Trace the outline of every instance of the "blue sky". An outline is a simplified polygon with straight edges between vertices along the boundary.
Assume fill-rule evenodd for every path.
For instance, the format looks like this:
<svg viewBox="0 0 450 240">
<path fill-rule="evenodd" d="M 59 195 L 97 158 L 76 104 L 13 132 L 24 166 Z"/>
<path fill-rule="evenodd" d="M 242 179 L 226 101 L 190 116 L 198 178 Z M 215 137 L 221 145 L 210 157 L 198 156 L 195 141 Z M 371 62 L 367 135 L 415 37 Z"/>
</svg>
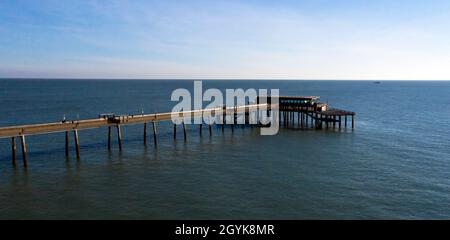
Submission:
<svg viewBox="0 0 450 240">
<path fill-rule="evenodd" d="M 0 0 L 0 77 L 86 78 L 181 78 L 204 79 L 208 78 L 303 79 L 417 79 L 450 80 L 450 1 L 385 0 L 369 1 L 326 1 L 322 0 L 300 1 L 163 1 L 118 0 L 113 1 Z"/>
</svg>

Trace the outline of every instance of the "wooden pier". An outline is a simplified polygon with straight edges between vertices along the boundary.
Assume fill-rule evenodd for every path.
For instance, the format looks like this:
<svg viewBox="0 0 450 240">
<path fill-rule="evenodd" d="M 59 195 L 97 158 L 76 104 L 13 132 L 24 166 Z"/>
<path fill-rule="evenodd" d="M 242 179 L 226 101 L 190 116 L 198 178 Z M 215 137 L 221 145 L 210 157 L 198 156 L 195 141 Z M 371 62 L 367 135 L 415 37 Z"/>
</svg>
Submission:
<svg viewBox="0 0 450 240">
<path fill-rule="evenodd" d="M 251 126 L 249 119 L 250 114 L 264 109 L 268 114 L 274 106 L 272 98 L 268 98 L 266 103 L 259 103 L 260 99 L 258 96 L 256 104 L 249 104 L 241 106 L 213 108 L 180 112 L 173 113 L 173 112 L 148 114 L 130 115 L 100 114 L 98 118 L 93 119 L 68 121 L 64 120 L 59 122 L 3 127 L 0 128 L 0 138 L 11 138 L 12 165 L 16 167 L 17 153 L 17 139 L 20 139 L 23 166 L 27 168 L 27 155 L 26 136 L 33 135 L 47 134 L 65 132 L 65 156 L 69 159 L 69 144 L 70 132 L 72 132 L 74 139 L 76 159 L 80 158 L 79 140 L 78 131 L 96 128 L 108 128 L 108 149 L 111 150 L 113 130 L 114 127 L 117 132 L 117 140 L 120 151 L 123 147 L 122 142 L 122 126 L 127 125 L 143 124 L 143 140 L 145 145 L 147 143 L 148 123 L 152 124 L 153 141 L 155 146 L 157 146 L 157 123 L 163 121 L 171 121 L 174 114 L 182 119 L 186 117 L 196 118 L 207 115 L 222 118 L 222 130 L 224 132 L 227 116 L 231 116 L 233 121 L 231 125 L 231 130 L 234 131 L 234 126 L 239 115 L 245 117 L 243 128 L 246 124 Z M 327 104 L 317 102 L 318 97 L 279 97 L 278 102 L 280 125 L 287 127 L 295 125 L 295 115 L 297 115 L 297 125 L 303 128 L 309 128 L 322 129 L 324 124 L 327 129 L 332 126 L 335 128 L 336 122 L 341 129 L 341 117 L 344 117 L 345 129 L 347 126 L 347 116 L 351 116 L 352 120 L 352 128 L 354 128 L 354 119 L 355 113 L 337 109 L 329 109 Z M 180 125 L 182 125 L 184 140 L 187 141 L 187 134 L 186 125 L 183 120 Z M 176 140 L 177 132 L 177 125 L 173 124 L 173 138 Z M 212 135 L 212 123 L 211 118 L 208 125 L 209 135 Z M 199 125 L 199 132 L 202 136 L 203 123 Z"/>
</svg>

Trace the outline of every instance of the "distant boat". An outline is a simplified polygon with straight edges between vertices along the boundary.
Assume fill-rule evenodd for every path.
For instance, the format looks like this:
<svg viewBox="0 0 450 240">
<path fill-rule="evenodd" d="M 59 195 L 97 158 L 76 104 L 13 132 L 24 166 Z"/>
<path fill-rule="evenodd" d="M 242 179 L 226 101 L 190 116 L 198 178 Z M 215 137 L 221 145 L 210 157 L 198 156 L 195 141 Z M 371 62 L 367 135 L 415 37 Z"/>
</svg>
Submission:
<svg viewBox="0 0 450 240">
<path fill-rule="evenodd" d="M 376 81 L 372 83 L 376 84 L 381 84 L 381 82 L 379 81 Z"/>
</svg>

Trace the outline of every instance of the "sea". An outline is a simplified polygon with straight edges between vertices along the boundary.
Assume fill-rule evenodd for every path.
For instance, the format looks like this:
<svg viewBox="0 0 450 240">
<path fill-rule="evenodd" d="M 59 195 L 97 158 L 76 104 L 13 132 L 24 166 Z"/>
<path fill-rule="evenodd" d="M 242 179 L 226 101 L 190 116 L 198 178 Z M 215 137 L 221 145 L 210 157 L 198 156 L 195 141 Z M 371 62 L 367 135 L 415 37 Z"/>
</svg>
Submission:
<svg viewBox="0 0 450 240">
<path fill-rule="evenodd" d="M 355 112 L 355 128 L 322 130 L 281 128 L 278 134 L 271 136 L 261 136 L 258 128 L 226 127 L 223 133 L 220 126 L 213 126 L 211 137 L 205 127 L 200 137 L 199 126 L 187 125 L 187 141 L 183 141 L 183 132 L 179 129 L 177 141 L 173 141 L 173 125 L 169 122 L 157 124 L 158 146 L 154 145 L 150 127 L 147 144 L 143 145 L 143 125 L 122 126 L 123 150 L 119 151 L 114 131 L 111 152 L 107 147 L 107 129 L 103 128 L 79 131 L 80 159 L 76 160 L 72 134 L 70 140 L 70 158 L 65 158 L 65 133 L 57 133 L 45 135 L 27 136 L 28 168 L 24 169 L 21 163 L 21 149 L 18 143 L 17 167 L 11 165 L 11 138 L 0 139 L 0 219 L 446 219 L 450 218 L 450 81 L 374 81 L 262 80 L 203 80 L 203 89 L 279 89 L 281 95 L 298 95 L 319 96 L 322 102 L 328 102 L 330 106 Z M 178 88 L 193 89 L 193 80 L 130 80 L 0 79 L 0 127 L 24 124 L 95 118 L 102 113 L 135 114 L 171 111 L 176 102 L 171 101 L 171 93 Z"/>
</svg>

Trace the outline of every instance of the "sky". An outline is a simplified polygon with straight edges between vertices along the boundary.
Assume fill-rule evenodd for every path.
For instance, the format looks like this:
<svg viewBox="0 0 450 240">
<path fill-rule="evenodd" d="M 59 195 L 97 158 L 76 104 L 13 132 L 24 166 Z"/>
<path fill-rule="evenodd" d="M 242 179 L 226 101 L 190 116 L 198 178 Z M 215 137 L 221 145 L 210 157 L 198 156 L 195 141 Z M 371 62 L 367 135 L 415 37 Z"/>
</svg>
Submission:
<svg viewBox="0 0 450 240">
<path fill-rule="evenodd" d="M 0 0 L 0 78 L 85 78 L 184 79 L 326 79 L 361 80 L 450 80 L 450 0 L 376 0 L 313 0 L 245 1 L 225 0 L 209 1 L 93 0 Z"/>
</svg>

